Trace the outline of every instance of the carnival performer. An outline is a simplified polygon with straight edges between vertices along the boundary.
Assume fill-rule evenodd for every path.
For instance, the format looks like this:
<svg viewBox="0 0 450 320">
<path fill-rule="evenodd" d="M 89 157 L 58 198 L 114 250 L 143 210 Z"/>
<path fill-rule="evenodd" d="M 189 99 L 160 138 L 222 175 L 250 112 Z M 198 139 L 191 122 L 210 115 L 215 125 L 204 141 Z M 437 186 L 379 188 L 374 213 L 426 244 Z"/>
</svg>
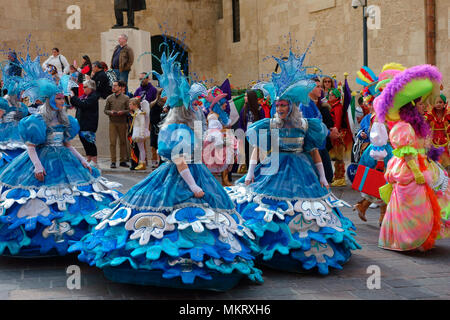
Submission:
<svg viewBox="0 0 450 320">
<path fill-rule="evenodd" d="M 9 110 L 9 106 L 7 100 L 4 100 L 6 99 L 0 97 L 0 119 L 2 119 L 4 114 Z M 5 153 L 0 151 L 0 171 L 12 160 L 10 156 L 9 156 Z M 2 133 L 1 131 L 2 127 L 2 123 L 0 121 L 0 134 Z"/>
<path fill-rule="evenodd" d="M 341 92 L 335 88 L 330 90 L 328 96 L 328 102 L 331 106 L 331 114 L 335 126 L 339 132 L 339 137 L 331 140 L 333 147 L 330 151 L 330 156 L 333 161 L 334 159 L 334 177 L 331 186 L 334 187 L 339 187 L 346 186 L 345 175 L 346 170 L 344 160 L 349 157 L 352 147 L 352 133 L 348 125 L 343 121 L 344 109 L 341 100 Z"/>
<path fill-rule="evenodd" d="M 443 77 L 436 67 L 429 65 L 420 65 L 405 70 L 393 78 L 375 101 L 374 106 L 378 119 L 373 128 L 374 134 L 380 137 L 386 137 L 376 145 L 384 144 L 387 138 L 384 122 L 393 125 L 388 137 L 394 149 L 393 158 L 389 161 L 385 176 L 388 184 L 380 189 L 380 194 L 386 198 L 388 203 L 386 214 L 381 227 L 378 246 L 389 250 L 402 251 L 416 250 L 425 251 L 431 249 L 435 244 L 435 239 L 449 237 L 450 190 L 448 186 L 448 176 L 440 166 L 430 159 L 430 153 L 426 154 L 425 145 L 426 139 L 431 133 L 428 125 L 415 106 L 418 101 L 424 97 L 432 99 Z M 372 156 L 377 157 L 377 151 L 373 149 Z"/>
<path fill-rule="evenodd" d="M 208 94 L 203 98 L 200 99 L 202 106 L 208 118 L 212 113 L 222 128 L 223 141 L 225 141 L 225 151 L 230 154 L 224 154 L 225 158 L 219 161 L 219 166 L 221 170 L 217 171 L 218 167 L 216 165 L 213 169 L 213 173 L 220 173 L 222 178 L 222 186 L 231 186 L 231 172 L 233 161 L 230 160 L 235 158 L 237 151 L 236 139 L 230 129 L 231 125 L 230 112 L 230 107 L 228 103 L 228 98 L 231 98 L 231 92 L 226 92 L 226 88 L 229 88 L 229 81 L 227 78 L 220 87 L 216 86 L 208 90 Z M 212 165 L 209 161 L 216 157 L 210 152 L 214 153 L 214 149 L 208 148 L 207 150 L 203 150 L 203 154 L 204 160 L 208 161 L 208 165 Z"/>
<path fill-rule="evenodd" d="M 212 111 L 208 116 L 207 120 L 208 124 L 208 129 L 204 137 L 202 154 L 203 156 L 203 162 L 212 173 L 218 173 L 222 174 L 222 186 L 232 186 L 228 179 L 228 173 L 235 161 L 238 150 L 238 142 L 234 135 L 228 130 L 224 130 L 217 114 Z"/>
<path fill-rule="evenodd" d="M 64 109 L 64 94 L 69 94 L 70 90 L 66 90 L 56 85 L 40 68 L 40 62 L 37 58 L 34 62 L 28 61 L 22 66 L 26 76 L 23 95 L 29 98 L 32 103 L 38 98 L 45 103 L 37 114 L 25 118 L 20 121 L 18 130 L 21 137 L 26 144 L 27 151 L 16 157 L 0 174 L 0 254 L 24 257 L 66 255 L 69 241 L 81 239 L 97 221 L 90 215 L 104 208 L 113 200 L 117 199 L 121 194 L 113 189 L 120 186 L 101 177 L 96 168 L 90 168 L 85 160 L 69 142 L 77 135 L 79 128 L 77 120 L 67 115 Z"/>
<path fill-rule="evenodd" d="M 274 58 L 281 68 L 281 74 L 272 73 L 272 82 L 264 86 L 276 102 L 276 113 L 273 118 L 263 119 L 251 125 L 247 133 L 248 141 L 256 147 L 252 153 L 248 172 L 234 187 L 226 188 L 248 226 L 257 236 L 261 263 L 277 269 L 293 272 L 315 269 L 321 274 L 329 274 L 329 267 L 342 269 L 342 264 L 348 261 L 351 255 L 350 250 L 360 248 L 354 238 L 353 225 L 351 221 L 343 216 L 337 206 L 350 206 L 330 193 L 318 149 L 323 146 L 328 131 L 325 125 L 318 119 L 307 119 L 303 118 L 298 106 L 300 102 L 307 106 L 309 93 L 315 86 L 316 74 L 308 75 L 307 68 L 302 65 L 306 52 L 298 57 L 291 50 L 288 60 Z M 268 156 L 257 165 L 256 160 L 260 147 L 268 151 Z"/>
<path fill-rule="evenodd" d="M 363 138 L 363 134 L 371 142 L 364 150 L 359 161 L 359 164 L 369 168 L 385 172 L 389 160 L 393 157 L 392 148 L 388 140 L 384 145 L 379 145 L 381 137 L 375 133 L 370 139 L 371 128 L 376 121 L 376 115 L 373 106 L 373 101 L 382 91 L 388 82 L 394 77 L 406 69 L 405 67 L 397 63 L 389 63 L 384 65 L 381 72 L 378 77 L 374 76 L 370 80 L 361 73 L 365 72 L 366 76 L 368 71 L 372 74 L 374 73 L 370 70 L 362 68 L 358 74 L 360 82 L 366 84 L 363 90 L 364 98 L 367 102 L 371 113 L 365 116 L 361 122 L 361 129 L 357 136 L 359 138 Z M 387 207 L 386 203 L 380 199 L 362 192 L 361 193 L 362 199 L 353 207 L 358 213 L 359 218 L 363 221 L 367 222 L 366 213 L 367 209 L 374 204 L 380 208 L 379 225 L 381 226 Z M 370 155 L 375 148 L 379 154 L 383 154 L 383 158 L 374 158 Z M 390 127 L 385 126 L 388 133 Z"/>
<path fill-rule="evenodd" d="M 253 281 L 262 282 L 261 271 L 254 267 L 254 257 L 249 246 L 254 246 L 250 239 L 255 236 L 243 225 L 243 221 L 224 189 L 201 161 L 201 154 L 199 159 L 193 162 L 202 132 L 194 132 L 195 117 L 191 103 L 202 93 L 192 94 L 190 86 L 180 70 L 179 64 L 175 61 L 177 54 L 163 52 L 160 60 L 163 74 L 155 73 L 164 92 L 170 110 L 161 126 L 158 144 L 158 154 L 166 161 L 145 179 L 136 185 L 118 201 L 112 204 L 111 209 L 100 211 L 97 216 L 103 218 L 93 232 L 71 247 L 69 251 L 81 251 L 79 259 L 103 269 L 106 276 L 113 281 L 146 285 L 215 290 L 226 290 L 232 288 L 245 275 Z"/>
<path fill-rule="evenodd" d="M 450 109 L 448 106 L 447 99 L 444 94 L 440 94 L 434 102 L 433 107 L 431 111 L 426 113 L 425 117 L 431 128 L 432 132 L 432 144 L 437 148 L 444 148 L 443 154 L 441 155 L 440 162 L 445 169 L 450 173 Z"/>
<path fill-rule="evenodd" d="M 12 74 L 10 69 L 5 66 L 1 67 L 1 68 L 4 85 L 3 88 L 7 90 L 7 94 L 0 102 L 0 150 L 13 158 L 25 151 L 26 147 L 20 138 L 18 129 L 19 121 L 24 117 L 28 115 L 28 109 L 25 104 L 22 103 L 20 96 L 23 83 L 23 78 Z"/>
</svg>

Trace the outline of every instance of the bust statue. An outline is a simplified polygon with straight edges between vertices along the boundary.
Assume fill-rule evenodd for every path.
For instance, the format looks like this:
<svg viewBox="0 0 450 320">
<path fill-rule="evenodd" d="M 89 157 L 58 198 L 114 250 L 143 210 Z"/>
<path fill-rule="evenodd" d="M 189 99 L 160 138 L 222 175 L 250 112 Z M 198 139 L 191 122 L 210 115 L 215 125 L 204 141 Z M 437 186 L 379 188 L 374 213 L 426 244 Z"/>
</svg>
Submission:
<svg viewBox="0 0 450 320">
<path fill-rule="evenodd" d="M 127 28 L 132 28 L 137 29 L 134 24 L 134 11 L 146 10 L 146 4 L 145 0 L 114 0 L 114 8 L 116 20 L 116 24 L 111 28 L 124 28 L 123 11 L 127 11 L 127 24 L 128 22 Z"/>
</svg>

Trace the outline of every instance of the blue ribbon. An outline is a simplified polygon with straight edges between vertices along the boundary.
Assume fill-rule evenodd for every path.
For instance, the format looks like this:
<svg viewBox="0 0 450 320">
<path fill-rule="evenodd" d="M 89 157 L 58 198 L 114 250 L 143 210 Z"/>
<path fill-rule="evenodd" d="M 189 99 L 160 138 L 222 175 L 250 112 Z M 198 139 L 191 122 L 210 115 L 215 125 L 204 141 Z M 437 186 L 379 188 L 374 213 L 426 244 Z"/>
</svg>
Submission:
<svg viewBox="0 0 450 320">
<path fill-rule="evenodd" d="M 362 191 L 364 185 L 368 175 L 370 167 L 366 167 L 361 181 L 358 189 L 360 191 Z"/>
</svg>

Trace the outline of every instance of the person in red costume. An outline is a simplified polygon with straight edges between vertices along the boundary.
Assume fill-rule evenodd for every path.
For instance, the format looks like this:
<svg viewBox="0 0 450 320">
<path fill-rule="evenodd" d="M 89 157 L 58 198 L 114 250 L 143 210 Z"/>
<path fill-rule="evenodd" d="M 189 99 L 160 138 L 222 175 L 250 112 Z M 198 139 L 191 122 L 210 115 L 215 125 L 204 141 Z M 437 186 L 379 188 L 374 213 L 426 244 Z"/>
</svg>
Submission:
<svg viewBox="0 0 450 320">
<path fill-rule="evenodd" d="M 335 165 L 335 173 L 331 186 L 334 187 L 346 186 L 345 175 L 345 164 L 344 159 L 350 154 L 352 143 L 352 135 L 348 123 L 344 120 L 344 108 L 341 102 L 341 94 L 339 90 L 334 88 L 330 90 L 328 103 L 331 105 L 331 113 L 334 123 L 340 134 L 338 138 L 332 140 L 333 147 L 330 151 L 330 157 L 335 160 L 334 167 Z"/>
<path fill-rule="evenodd" d="M 432 130 L 432 142 L 435 147 L 444 147 L 445 149 L 444 153 L 441 156 L 440 161 L 439 161 L 448 172 L 450 171 L 450 155 L 449 151 L 450 145 L 450 109 L 449 109 L 446 97 L 442 94 L 437 97 L 434 104 L 433 109 L 425 114 L 425 117 L 430 126 Z"/>
</svg>

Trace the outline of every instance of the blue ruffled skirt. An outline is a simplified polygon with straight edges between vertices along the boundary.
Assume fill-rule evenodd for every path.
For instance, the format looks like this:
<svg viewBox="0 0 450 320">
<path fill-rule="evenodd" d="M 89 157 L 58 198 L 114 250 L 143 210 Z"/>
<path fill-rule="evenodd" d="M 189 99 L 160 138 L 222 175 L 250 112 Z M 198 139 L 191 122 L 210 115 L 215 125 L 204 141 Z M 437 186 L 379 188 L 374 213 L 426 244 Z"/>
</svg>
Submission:
<svg viewBox="0 0 450 320">
<path fill-rule="evenodd" d="M 113 183 L 101 177 L 97 169 L 92 168 L 92 175 L 66 147 L 57 147 L 45 146 L 35 149 L 46 172 L 45 178 L 43 182 L 38 181 L 34 175 L 34 167 L 27 152 L 22 153 L 6 166 L 0 175 L 0 254 L 26 257 L 31 256 L 37 256 L 66 255 L 70 240 L 80 240 L 98 221 L 90 215 L 100 210 L 107 208 L 111 201 L 118 199 L 121 194 L 113 189 L 121 185 Z"/>
<path fill-rule="evenodd" d="M 111 209 L 98 212 L 96 217 L 103 219 L 92 232 L 69 248 L 69 252 L 82 251 L 79 255 L 80 260 L 104 269 L 105 275 L 113 281 L 147 285 L 227 291 L 238 282 L 244 275 L 254 281 L 262 282 L 261 271 L 254 267 L 254 257 L 251 250 L 254 237 L 248 228 L 243 226 L 243 221 L 223 188 L 203 164 L 189 164 L 188 166 L 193 177 L 206 194 L 203 198 L 196 198 L 178 172 L 174 163 L 168 161 L 135 186 L 119 200 L 111 205 Z"/>
<path fill-rule="evenodd" d="M 9 155 L 5 153 L 0 151 L 0 173 L 3 169 L 3 168 L 7 166 L 12 160 L 12 159 Z"/>
<path fill-rule="evenodd" d="M 9 157 L 14 158 L 21 154 L 22 152 L 26 150 L 26 146 L 23 142 L 19 134 L 18 126 L 19 122 L 15 121 L 5 122 L 0 123 L 0 151 L 6 153 Z"/>
<path fill-rule="evenodd" d="M 271 161 L 273 157 L 268 157 L 256 167 L 254 183 L 245 187 L 245 176 L 238 181 L 236 186 L 226 188 L 231 198 L 236 204 L 236 208 L 245 220 L 245 225 L 251 229 L 257 237 L 259 260 L 264 264 L 277 269 L 294 272 L 300 272 L 316 268 L 320 274 L 329 274 L 329 266 L 342 270 L 342 265 L 349 260 L 352 250 L 360 248 L 355 239 L 355 228 L 352 222 L 341 214 L 338 208 L 349 205 L 343 201 L 338 199 L 325 188 L 321 187 L 318 176 L 313 166 L 313 162 L 309 154 L 301 153 L 280 153 L 277 161 Z"/>
</svg>

